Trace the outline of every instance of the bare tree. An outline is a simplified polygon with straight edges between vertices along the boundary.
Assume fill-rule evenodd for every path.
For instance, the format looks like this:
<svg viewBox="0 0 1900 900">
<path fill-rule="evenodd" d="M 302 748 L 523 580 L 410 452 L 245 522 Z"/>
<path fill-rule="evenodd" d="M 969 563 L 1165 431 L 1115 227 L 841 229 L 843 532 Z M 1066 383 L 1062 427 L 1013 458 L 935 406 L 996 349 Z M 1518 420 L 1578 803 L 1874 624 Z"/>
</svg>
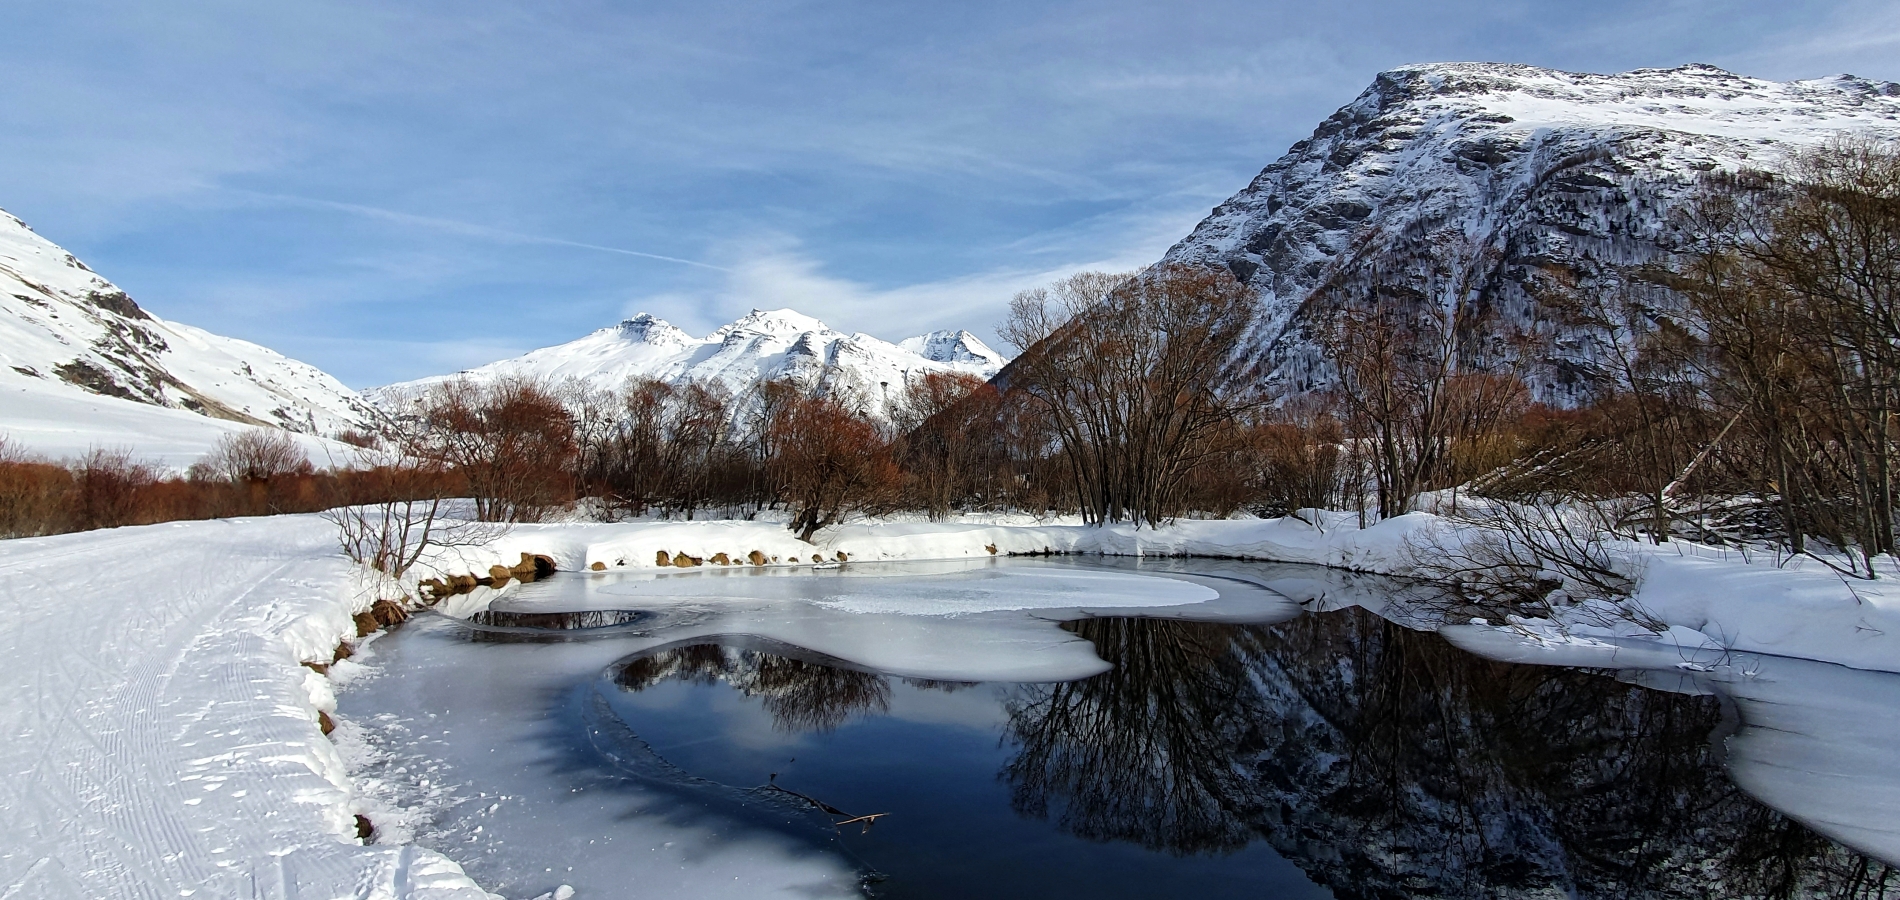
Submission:
<svg viewBox="0 0 1900 900">
<path fill-rule="evenodd" d="M 1016 296 L 1001 334 L 1021 352 L 1005 376 L 1011 388 L 1043 411 L 1057 436 L 1085 519 L 1097 524 L 1130 520 L 1155 526 L 1182 512 L 1190 473 L 1222 452 L 1215 440 L 1244 412 L 1262 401 L 1234 359 L 1240 343 L 1254 322 L 1257 299 L 1227 271 L 1167 266 L 1128 275 L 1086 273 Z"/>
<path fill-rule="evenodd" d="M 439 385 L 418 401 L 413 418 L 421 425 L 409 436 L 414 445 L 404 451 L 450 467 L 466 481 L 479 519 L 486 521 L 516 522 L 540 520 L 549 509 L 573 497 L 573 462 L 577 452 L 571 411 L 548 389 L 530 380 L 508 379 L 486 384 L 459 378 Z"/>
<path fill-rule="evenodd" d="M 818 530 L 840 523 L 849 514 L 879 510 L 889 505 L 899 485 L 900 476 L 888 446 L 872 423 L 828 397 L 799 398 L 782 407 L 768 425 L 773 455 L 766 470 L 793 514 L 788 527 L 807 543 Z"/>
<path fill-rule="evenodd" d="M 1336 393 L 1348 415 L 1355 449 L 1369 464 L 1376 486 L 1379 516 L 1388 518 L 1409 512 L 1418 493 L 1438 485 L 1451 471 L 1453 447 L 1488 433 L 1525 402 L 1518 370 L 1526 355 L 1480 291 L 1496 260 L 1496 253 L 1471 240 L 1449 239 L 1434 243 L 1434 249 L 1423 261 L 1401 261 L 1343 272 L 1317 290 L 1309 302 L 1319 309 L 1318 339 L 1338 373 Z"/>
<path fill-rule="evenodd" d="M 995 427 L 994 404 L 971 399 L 981 390 L 993 398 L 997 392 L 977 376 L 961 373 L 930 372 L 911 380 L 890 417 L 912 496 L 934 519 L 947 515 L 961 498 L 971 492 L 970 476 L 982 463 L 988 437 Z"/>
<path fill-rule="evenodd" d="M 1626 273 L 1611 284 L 1578 285 L 1565 271 L 1544 271 L 1536 292 L 1545 305 L 1588 352 L 1592 365 L 1583 366 L 1597 407 L 1616 411 L 1614 439 L 1598 447 L 1614 456 L 1614 465 L 1642 490 L 1646 505 L 1629 513 L 1648 523 L 1643 528 L 1654 543 L 1668 541 L 1678 504 L 1671 492 L 1708 438 L 1709 412 L 1705 384 L 1698 367 L 1702 347 L 1660 286 Z"/>
<path fill-rule="evenodd" d="M 1896 552 L 1895 415 L 1900 413 L 1900 144 L 1865 136 L 1845 136 L 1794 156 L 1778 173 L 1749 172 L 1709 179 L 1703 202 L 1691 211 L 1691 232 L 1700 241 L 1678 285 L 1688 294 L 1714 354 L 1715 375 L 1768 459 L 1755 475 L 1763 493 L 1776 498 L 1791 549 L 1802 553 L 1809 532 L 1861 556 L 1854 573 L 1872 577 L 1875 555 Z"/>
<path fill-rule="evenodd" d="M 756 487 L 745 451 L 733 438 L 734 400 L 721 382 L 691 380 L 679 385 L 649 378 L 633 378 L 619 394 L 617 416 L 598 430 L 598 435 L 583 446 L 583 457 L 589 460 L 586 480 L 617 506 L 638 515 L 654 508 L 669 516 L 692 517 L 699 508 L 718 501 L 739 502 Z"/>
</svg>

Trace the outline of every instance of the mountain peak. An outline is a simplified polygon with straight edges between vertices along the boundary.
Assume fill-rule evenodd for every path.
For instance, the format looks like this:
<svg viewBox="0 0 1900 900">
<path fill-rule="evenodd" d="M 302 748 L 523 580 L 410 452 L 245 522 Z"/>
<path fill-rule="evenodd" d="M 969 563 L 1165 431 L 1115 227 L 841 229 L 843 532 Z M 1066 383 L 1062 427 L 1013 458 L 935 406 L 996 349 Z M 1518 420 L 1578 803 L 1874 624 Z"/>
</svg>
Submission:
<svg viewBox="0 0 1900 900">
<path fill-rule="evenodd" d="M 267 425 L 314 434 L 372 427 L 376 415 L 356 394 L 324 372 L 257 345 L 161 319 L 140 308 L 130 296 L 12 214 L 0 210 L 0 387 L 8 391 L 10 408 L 0 414 L 0 427 L 16 420 L 22 408 L 68 409 L 79 403 L 106 402 L 107 409 L 127 402 L 247 425 Z M 98 414 L 106 420 L 125 415 L 147 423 L 181 419 L 122 409 Z M 184 419 L 181 433 L 216 436 L 221 431 Z M 55 447 L 63 439 L 41 431 L 39 447 Z"/>
<path fill-rule="evenodd" d="M 1340 114 L 1371 108 L 1389 109 L 1418 106 L 1436 101 L 1462 104 L 1509 115 L 1498 106 L 1526 106 L 1527 101 L 1545 108 L 1562 105 L 1650 112 L 1652 122 L 1662 116 L 1701 113 L 1733 120 L 1771 115 L 1785 107 L 1830 102 L 1829 94 L 1853 104 L 1859 97 L 1900 95 L 1900 85 L 1843 76 L 1782 83 L 1744 76 L 1704 62 L 1665 68 L 1642 68 L 1611 74 L 1576 72 L 1515 63 L 1443 62 L 1403 65 L 1380 73 L 1355 102 L 1341 109 Z"/>
<path fill-rule="evenodd" d="M 657 345 L 683 345 L 694 341 L 686 332 L 651 314 L 643 312 L 635 316 L 622 321 L 616 328 L 620 335 L 628 340 Z"/>
<path fill-rule="evenodd" d="M 967 330 L 940 330 L 902 340 L 896 346 L 932 361 L 949 364 L 993 365 L 1000 368 L 1005 359 Z"/>
<path fill-rule="evenodd" d="M 1783 83 L 1753 78 L 1701 63 L 1607 74 L 1578 73 L 1518 64 L 1453 62 L 1405 66 L 1389 70 L 1221 205 L 1164 256 L 1166 262 L 1223 266 L 1260 293 L 1262 309 L 1247 362 L 1292 391 L 1324 386 L 1332 376 L 1307 327 L 1316 287 L 1426 270 L 1447 239 L 1481 245 L 1487 258 L 1499 260 L 1484 280 L 1491 305 L 1532 316 L 1539 307 L 1536 261 L 1566 269 L 1583 286 L 1611 288 L 1630 267 L 1667 258 L 1680 244 L 1670 212 L 1690 200 L 1703 173 L 1774 165 L 1791 151 L 1848 132 L 1900 135 L 1900 86 L 1845 77 Z M 1577 383 L 1540 385 L 1542 398 L 1560 401 Z M 1574 368 L 1586 373 L 1593 362 L 1582 358 Z"/>
<path fill-rule="evenodd" d="M 460 373 L 475 380 L 518 375 L 558 384 L 573 379 L 599 389 L 618 389 L 632 377 L 652 378 L 676 384 L 692 379 L 723 384 L 735 398 L 747 398 L 761 382 L 792 380 L 814 395 L 834 396 L 880 417 L 905 384 L 930 372 L 961 372 L 988 379 L 1007 361 L 965 330 L 938 331 L 893 344 L 864 333 L 844 334 L 792 309 L 755 310 L 699 339 L 646 312 L 569 343 L 539 350 Z M 442 378 L 433 378 L 376 389 L 368 395 L 377 402 L 391 402 L 418 393 Z M 733 412 L 739 417 L 746 399 Z"/>
<path fill-rule="evenodd" d="M 711 337 L 721 338 L 734 333 L 757 333 L 790 336 L 811 332 L 830 333 L 831 329 L 821 321 L 788 308 L 765 310 L 754 308 L 746 315 L 716 330 Z"/>
</svg>

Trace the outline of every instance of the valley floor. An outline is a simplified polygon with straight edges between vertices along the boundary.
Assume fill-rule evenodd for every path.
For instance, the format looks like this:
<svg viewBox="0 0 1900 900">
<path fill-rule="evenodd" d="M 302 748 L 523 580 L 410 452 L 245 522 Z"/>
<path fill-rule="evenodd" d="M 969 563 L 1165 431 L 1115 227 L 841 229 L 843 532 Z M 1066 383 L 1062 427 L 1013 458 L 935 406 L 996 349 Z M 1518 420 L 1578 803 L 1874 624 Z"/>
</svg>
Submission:
<svg viewBox="0 0 1900 900">
<path fill-rule="evenodd" d="M 337 554 L 332 527 L 315 515 L 168 524 L 0 542 L 0 657 L 10 661 L 0 705 L 0 780 L 11 822 L 0 856 L 0 897 L 459 898 L 488 897 L 451 861 L 415 846 L 358 843 L 355 816 L 363 807 L 338 750 L 319 730 L 318 711 L 333 708 L 332 682 L 300 662 L 329 662 L 338 642 L 357 633 L 351 615 L 368 607 L 375 589 Z M 774 522 L 717 522 L 524 525 L 483 546 L 445 551 L 418 568 L 417 576 L 483 572 L 527 552 L 550 555 L 562 570 L 654 568 L 660 556 L 737 561 L 756 551 L 769 560 L 875 560 L 982 558 L 992 554 L 1054 552 L 1243 557 L 1405 575 L 1405 542 L 1444 521 L 1420 513 L 1359 530 L 1348 515 L 1327 514 L 1298 519 L 1186 522 L 1158 531 L 1016 521 L 898 522 L 845 526 L 804 545 Z M 1448 639 L 1490 655 L 1571 665 L 1603 665 L 1623 653 L 1675 653 L 1689 669 L 1731 650 L 1800 657 L 1867 669 L 1900 672 L 1900 596 L 1890 596 L 1886 580 L 1849 586 L 1818 563 L 1796 569 L 1688 543 L 1620 549 L 1640 561 L 1644 580 L 1629 605 L 1668 628 L 1653 632 L 1587 603 L 1559 624 L 1541 620 L 1448 626 Z M 1358 602 L 1328 595 L 1336 582 L 1273 585 L 1301 602 Z M 925 615 L 965 613 L 953 597 L 903 611 Z M 447 601 L 452 614 L 495 595 L 487 589 Z"/>
</svg>

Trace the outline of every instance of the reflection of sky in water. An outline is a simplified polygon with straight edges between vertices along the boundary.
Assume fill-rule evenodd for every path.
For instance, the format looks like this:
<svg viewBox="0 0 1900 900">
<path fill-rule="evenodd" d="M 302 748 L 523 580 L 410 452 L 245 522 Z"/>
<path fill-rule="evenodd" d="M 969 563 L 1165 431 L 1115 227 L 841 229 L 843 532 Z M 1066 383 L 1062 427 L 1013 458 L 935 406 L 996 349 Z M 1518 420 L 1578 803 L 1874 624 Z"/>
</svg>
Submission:
<svg viewBox="0 0 1900 900">
<path fill-rule="evenodd" d="M 1050 819 L 1022 816 L 1011 805 L 1012 785 L 999 775 L 1017 750 L 1007 737 L 1009 686 L 984 684 L 944 690 L 896 681 L 890 684 L 890 708 L 912 711 L 912 716 L 861 713 L 830 730 L 806 730 L 780 746 L 751 740 L 781 730 L 759 697 L 747 698 L 727 685 L 668 680 L 636 692 L 618 692 L 609 702 L 657 754 L 691 773 L 727 784 L 758 784 L 777 772 L 777 783 L 815 798 L 851 816 L 885 813 L 868 831 L 854 824 L 841 828 L 840 844 L 855 857 L 890 877 L 876 887 L 880 896 L 901 898 L 1242 897 L 1320 898 L 1330 896 L 1262 841 L 1230 853 L 1177 855 L 1147 850 L 1132 842 L 1089 840 L 1061 829 Z M 747 740 L 705 741 L 706 733 L 744 734 Z"/>
<path fill-rule="evenodd" d="M 1591 827 L 1631 829 L 1731 891 L 1744 892 L 1754 871 L 1727 850 L 1783 820 L 1747 802 L 1727 781 L 1706 740 L 1722 719 L 1716 700 L 1627 688 L 1607 678 L 1542 667 L 1493 668 L 1429 635 L 1400 630 L 1359 613 L 1304 617 L 1281 626 L 1241 628 L 1195 621 L 1274 623 L 1299 613 L 1292 602 L 1244 582 L 1269 583 L 1305 602 L 1382 604 L 1376 581 L 1294 567 L 1200 561 L 1014 561 L 811 570 L 550 579 L 510 595 L 510 609 L 683 608 L 691 613 L 567 643 L 468 643 L 457 626 L 428 616 L 377 643 L 382 674 L 343 697 L 344 716 L 422 716 L 458 738 L 426 749 L 464 791 L 506 796 L 450 809 L 422 840 L 462 861 L 492 888 L 530 895 L 563 882 L 604 897 L 640 883 L 639 896 L 852 896 L 854 868 L 867 864 L 895 876 L 879 890 L 899 896 L 974 896 L 973 871 L 1026 896 L 1272 895 L 1321 897 L 1274 847 L 1319 879 L 1379 879 L 1379 859 L 1406 859 L 1468 887 L 1487 876 L 1464 856 L 1456 820 L 1409 801 L 1366 812 L 1383 787 L 1339 766 L 1344 758 L 1427 792 L 1449 770 L 1479 787 L 1474 809 L 1438 802 L 1509 837 L 1485 852 L 1520 857 L 1531 873 L 1590 881 Z M 1693 673 L 1660 659 L 1632 681 L 1733 695 L 1748 723 L 1728 745 L 1737 779 L 1751 791 L 1859 847 L 1891 846 L 1895 677 L 1769 660 Z M 752 789 L 778 770 L 789 784 L 854 813 L 912 804 L 867 835 L 839 835 Z M 1215 763 L 1193 771 L 1250 813 L 1230 822 L 1218 808 L 1180 808 L 1156 820 L 1153 793 L 1165 756 Z M 1207 603 L 1152 603 L 1153 624 L 1106 618 L 1059 628 L 1080 595 L 1125 594 L 1100 611 L 1126 614 L 1141 585 L 1161 596 L 1218 595 Z M 976 605 L 1004 596 L 1048 609 L 919 616 L 845 611 L 852 597 L 912 604 L 935 600 Z M 1189 833 L 1218 844 L 1244 834 L 1240 855 L 1174 857 L 1139 845 Z M 1846 851 L 1810 841 L 1788 861 L 1812 881 L 1854 861 Z M 1116 662 L 1108 673 L 1064 686 L 925 685 L 871 672 L 947 681 L 1063 681 L 1105 672 L 1098 652 Z M 1618 771 L 1585 798 L 1538 778 Z M 884 685 L 870 706 L 810 711 L 871 682 Z M 1710 821 L 1644 813 L 1652 796 L 1675 797 Z M 1148 756 L 1117 758 L 1098 751 L 1139 731 Z M 405 777 L 389 761 L 369 772 L 397 797 Z M 612 681 L 633 657 L 646 660 L 638 688 Z M 718 660 L 773 660 L 772 646 L 802 658 L 751 667 Z M 1526 759 L 1548 759 L 1555 768 L 1519 771 Z M 574 872 L 545 873 L 551 859 Z"/>
</svg>

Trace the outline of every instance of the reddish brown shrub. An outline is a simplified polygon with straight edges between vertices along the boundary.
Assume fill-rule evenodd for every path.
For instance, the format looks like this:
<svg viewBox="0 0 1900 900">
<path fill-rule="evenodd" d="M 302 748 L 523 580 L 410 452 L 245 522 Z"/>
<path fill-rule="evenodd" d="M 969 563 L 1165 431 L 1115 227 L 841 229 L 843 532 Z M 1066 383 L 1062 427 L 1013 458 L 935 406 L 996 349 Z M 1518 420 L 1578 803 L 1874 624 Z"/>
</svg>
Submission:
<svg viewBox="0 0 1900 900">
<path fill-rule="evenodd" d="M 837 523 L 850 513 L 875 511 L 890 506 L 903 481 L 888 444 L 870 422 L 829 398 L 801 398 L 786 405 L 768 424 L 775 453 L 767 469 L 793 514 L 789 527 L 807 542 L 817 530 Z"/>
<path fill-rule="evenodd" d="M 4 437 L 0 437 L 0 537 L 34 536 L 61 532 L 71 528 L 70 500 L 73 484 L 72 474 L 64 467 L 28 459 L 25 454 L 11 449 Z"/>
</svg>

